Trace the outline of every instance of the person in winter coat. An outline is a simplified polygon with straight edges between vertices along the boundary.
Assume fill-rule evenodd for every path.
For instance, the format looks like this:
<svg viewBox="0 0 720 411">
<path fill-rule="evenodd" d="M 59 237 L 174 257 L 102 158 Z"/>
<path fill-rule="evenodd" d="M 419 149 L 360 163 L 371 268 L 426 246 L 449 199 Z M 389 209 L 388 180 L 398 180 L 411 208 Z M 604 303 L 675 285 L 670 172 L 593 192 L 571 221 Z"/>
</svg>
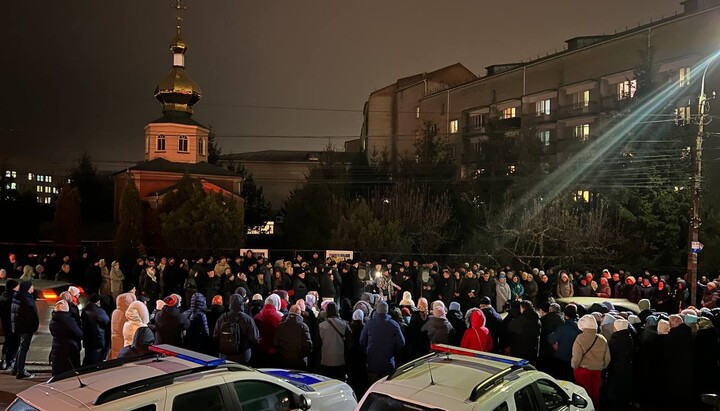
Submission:
<svg viewBox="0 0 720 411">
<path fill-rule="evenodd" d="M 672 306 L 672 297 L 668 288 L 664 280 L 658 280 L 657 287 L 654 293 L 652 301 L 652 306 L 656 311 L 669 313 L 672 314 L 678 312 L 678 308 Z"/>
<path fill-rule="evenodd" d="M 647 299 L 651 301 L 653 300 L 654 294 L 655 289 L 651 283 L 649 278 L 643 278 L 642 282 L 639 286 L 640 299 Z"/>
<path fill-rule="evenodd" d="M 559 298 L 566 298 L 574 296 L 574 288 L 572 283 L 568 275 L 565 271 L 561 271 L 557 287 L 556 293 Z"/>
<path fill-rule="evenodd" d="M 694 403 L 695 375 L 694 363 L 696 353 L 689 348 L 694 346 L 694 340 L 691 329 L 677 313 L 669 316 L 670 331 L 665 338 L 663 346 L 663 353 L 661 369 L 662 374 L 670 389 L 665 393 L 666 409 L 671 410 L 677 410 Z"/>
<path fill-rule="evenodd" d="M 297 305 L 291 306 L 287 317 L 279 323 L 274 342 L 279 358 L 284 368 L 300 370 L 306 370 L 308 365 L 307 358 L 312 349 L 312 340 L 308 326 L 302 322 L 302 309 Z"/>
<path fill-rule="evenodd" d="M 690 294 L 687 285 L 685 281 L 681 279 L 678 279 L 676 286 L 672 293 L 672 310 L 674 313 L 676 309 L 678 313 L 689 306 Z"/>
<path fill-rule="evenodd" d="M 348 383 L 356 393 L 361 393 L 366 391 L 368 387 L 367 383 L 366 364 L 366 355 L 360 343 L 360 339 L 364 326 L 364 315 L 363 311 L 358 309 L 353 312 L 352 321 L 349 326 L 352 332 L 353 343 L 351 348 L 348 353 L 348 363 L 347 365 Z"/>
<path fill-rule="evenodd" d="M 4 370 L 13 368 L 15 359 L 19 344 L 18 336 L 12 331 L 11 310 L 13 298 L 19 287 L 19 283 L 13 279 L 7 279 L 5 286 L 5 290 L 0 297 L 0 324 L 4 332 L 4 341 L 2 351 L 2 360 L 0 364 L 0 369 Z"/>
<path fill-rule="evenodd" d="M 68 304 L 65 300 L 57 300 L 55 307 L 49 326 L 52 337 L 51 363 L 53 375 L 57 375 L 71 370 L 80 366 L 80 358 L 81 342 L 83 335 L 82 330 L 75 320 L 70 314 Z"/>
<path fill-rule="evenodd" d="M 123 348 L 118 354 L 118 358 L 129 358 L 142 356 L 150 352 L 149 347 L 155 344 L 155 336 L 152 330 L 146 326 L 142 326 L 137 329 L 133 338 L 132 344 Z"/>
<path fill-rule="evenodd" d="M 24 281 L 19 284 L 18 290 L 13 297 L 11 309 L 11 318 L 12 332 L 16 335 L 19 340 L 19 347 L 11 375 L 15 375 L 17 379 L 31 378 L 33 375 L 28 372 L 25 368 L 25 361 L 32 339 L 33 334 L 39 329 L 39 317 L 33 296 L 34 290 L 32 283 L 29 281 Z"/>
<path fill-rule="evenodd" d="M 454 337 L 455 331 L 449 321 L 447 320 L 444 306 L 434 304 L 433 311 L 433 315 L 429 317 L 426 323 L 421 328 L 422 332 L 427 333 L 430 344 L 449 344 L 451 337 Z"/>
<path fill-rule="evenodd" d="M 183 313 L 189 323 L 184 340 L 184 346 L 188 349 L 210 355 L 213 354 L 213 345 L 210 336 L 210 331 L 207 320 L 206 309 L 207 309 L 205 296 L 200 293 L 195 293 L 191 298 L 190 308 Z M 213 272 L 211 269 L 209 272 Z"/>
<path fill-rule="evenodd" d="M 445 303 L 448 304 L 453 301 L 454 301 L 455 297 L 456 285 L 457 287 L 456 281 L 451 275 L 449 269 L 444 269 L 440 277 L 436 283 L 436 290 L 438 298 Z"/>
<path fill-rule="evenodd" d="M 460 345 L 461 347 L 485 352 L 492 352 L 493 348 L 493 339 L 489 331 L 485 326 L 485 317 L 481 309 L 477 308 L 474 308 L 469 311 L 470 317 L 470 322 L 469 326 L 464 333 Z"/>
<path fill-rule="evenodd" d="M 214 335 L 214 328 L 216 323 L 219 318 L 225 311 L 225 307 L 223 301 L 223 297 L 220 295 L 215 295 L 212 299 L 210 308 L 208 312 L 206 313 L 207 317 L 208 326 L 209 326 L 210 335 Z"/>
<path fill-rule="evenodd" d="M 256 324 L 259 332 L 259 344 L 256 351 L 254 351 L 256 367 L 261 366 L 273 366 L 273 358 L 276 353 L 276 349 L 274 344 L 277 328 L 282 319 L 279 309 L 281 304 L 280 297 L 275 294 L 272 294 L 265 299 L 265 303 L 262 309 L 254 318 Z"/>
<path fill-rule="evenodd" d="M 90 298 L 81 315 L 82 324 L 83 344 L 85 355 L 82 366 L 99 364 L 106 358 L 109 348 L 106 343 L 107 339 L 106 336 L 110 331 L 110 319 L 107 314 L 100 306 L 100 295 L 94 293 Z"/>
<path fill-rule="evenodd" d="M 494 352 L 500 352 L 501 346 L 500 339 L 503 334 L 504 330 L 503 320 L 499 313 L 497 312 L 491 304 L 491 299 L 484 297 L 479 300 L 479 306 L 485 317 L 485 325 L 493 339 L 493 348 Z M 466 313 L 465 318 L 466 324 L 470 324 L 470 319 L 468 313 Z"/>
<path fill-rule="evenodd" d="M 326 306 L 327 319 L 319 324 L 318 329 L 320 340 L 321 350 L 320 365 L 322 370 L 324 370 L 323 375 L 343 381 L 345 380 L 345 345 L 346 341 L 352 341 L 352 337 L 347 333 L 351 333 L 351 329 L 346 322 L 339 318 L 337 308 L 334 302 L 328 302 Z"/>
<path fill-rule="evenodd" d="M 123 292 L 123 283 L 125 280 L 125 276 L 121 270 L 119 262 L 113 261 L 111 265 L 110 273 L 110 293 L 114 299 Z"/>
<path fill-rule="evenodd" d="M 608 281 L 608 279 L 603 277 L 604 278 L 600 278 L 600 282 L 598 290 L 596 292 L 597 297 L 604 298 L 611 298 L 612 293 Z"/>
<path fill-rule="evenodd" d="M 540 323 L 539 317 L 530 301 L 525 300 L 520 303 L 520 315 L 510 321 L 507 328 L 510 352 L 510 355 L 526 359 L 536 364 L 539 351 Z"/>
<path fill-rule="evenodd" d="M 108 268 L 104 259 L 100 259 L 98 263 L 101 275 L 101 281 L 99 291 L 99 295 L 111 295 L 111 281 L 110 269 Z"/>
<path fill-rule="evenodd" d="M 467 328 L 467 324 L 466 323 L 459 303 L 455 302 L 451 302 L 448 308 L 447 318 L 454 330 L 454 332 L 450 340 L 450 344 L 456 346 L 460 346 L 461 341 Z"/>
<path fill-rule="evenodd" d="M 548 341 L 553 347 L 554 351 L 553 361 L 551 367 L 553 371 L 552 375 L 560 379 L 570 381 L 574 381 L 574 374 L 572 366 L 571 368 L 572 350 L 573 346 L 576 339 L 581 332 L 577 324 L 577 307 L 573 304 L 568 304 L 563 311 L 564 317 L 563 323 L 559 325 L 555 331 L 549 334 Z"/>
<path fill-rule="evenodd" d="M 491 270 L 486 271 L 480 270 L 479 273 L 478 284 L 479 282 L 479 289 L 478 294 L 480 298 L 485 296 L 490 298 L 492 300 L 496 300 L 496 282 L 494 276 L 491 276 Z"/>
<path fill-rule="evenodd" d="M 633 398 L 633 377 L 635 361 L 635 342 L 630 330 L 628 321 L 622 318 L 616 320 L 613 325 L 613 332 L 608 342 L 609 351 L 611 360 L 607 368 L 607 374 L 604 382 L 607 400 L 607 409 L 611 410 L 626 411 L 631 409 L 631 405 Z"/>
<path fill-rule="evenodd" d="M 524 288 L 520 281 L 520 277 L 516 275 L 517 276 L 513 276 L 510 284 L 511 294 L 511 298 L 514 300 L 522 300 L 525 292 Z"/>
<path fill-rule="evenodd" d="M 133 301 L 128 307 L 125 313 L 127 321 L 123 326 L 123 347 L 131 346 L 137 329 L 137 328 L 149 325 L 149 312 L 145 303 L 138 301 Z"/>
<path fill-rule="evenodd" d="M 389 317 L 388 313 L 388 305 L 382 300 L 376 307 L 375 315 L 364 327 L 360 339 L 360 343 L 366 355 L 367 361 L 367 365 L 368 383 L 371 384 L 383 377 L 394 372 L 396 366 L 395 359 L 396 353 L 401 352 L 405 344 L 405 339 L 398 324 Z"/>
<path fill-rule="evenodd" d="M 634 303 L 637 304 L 641 298 L 640 297 L 640 291 L 633 276 L 629 276 L 625 279 L 625 283 L 623 287 L 621 292 L 622 296 L 621 298 L 625 298 Z"/>
<path fill-rule="evenodd" d="M 605 338 L 597 333 L 598 325 L 594 317 L 588 314 L 582 317 L 578 323 L 578 326 L 582 332 L 576 339 L 573 345 L 572 352 L 571 366 L 574 370 L 575 382 L 587 391 L 596 409 L 599 408 L 600 387 L 602 371 L 608 367 L 611 357 L 607 342 Z"/>
<path fill-rule="evenodd" d="M 696 394 L 695 398 L 699 398 L 701 394 L 705 393 L 714 392 L 720 387 L 720 353 L 717 349 L 720 344 L 720 333 L 717 328 L 713 325 L 710 319 L 706 317 L 698 317 L 697 322 L 698 328 L 695 339 L 695 370 Z M 686 324 L 689 317 L 686 316 Z"/>
<path fill-rule="evenodd" d="M 541 331 L 539 347 L 538 368 L 542 371 L 550 373 L 553 372 L 553 367 L 554 346 L 549 342 L 549 337 L 563 322 L 563 315 L 558 304 L 545 301 L 540 306 L 540 313 Z"/>
<path fill-rule="evenodd" d="M 537 282 L 538 288 L 538 293 L 537 297 L 538 305 L 542 303 L 547 302 L 552 297 L 553 289 L 553 284 L 545 273 L 544 271 L 539 271 L 539 281 Z"/>
<path fill-rule="evenodd" d="M 427 334 L 422 332 L 422 328 L 428 320 L 429 316 L 429 309 L 427 300 L 421 297 L 418 301 L 417 310 L 412 312 L 407 330 L 408 360 L 413 360 L 422 356 L 428 353 L 430 348 L 430 343 Z"/>
<path fill-rule="evenodd" d="M 581 278 L 577 287 L 575 290 L 575 294 L 579 297 L 589 297 L 593 296 L 595 292 L 594 291 L 591 285 L 586 278 Z"/>
<path fill-rule="evenodd" d="M 600 326 L 600 333 L 608 342 L 614 331 L 614 323 L 616 319 L 613 315 L 609 314 L 604 314 L 601 321 Z"/>
<path fill-rule="evenodd" d="M 466 311 L 473 307 L 477 307 L 478 295 L 480 286 L 479 282 L 474 276 L 473 271 L 468 270 L 465 275 L 460 281 L 457 292 L 459 295 L 457 299 L 460 303 L 463 311 Z"/>
<path fill-rule="evenodd" d="M 116 308 L 113 312 L 111 318 L 111 350 L 108 359 L 116 359 L 121 349 L 125 346 L 123 334 L 124 325 L 127 321 L 125 314 L 131 303 L 136 301 L 136 297 L 134 293 L 124 293 L 116 296 Z"/>
<path fill-rule="evenodd" d="M 214 331 L 214 337 L 218 345 L 221 357 L 233 361 L 243 364 L 249 365 L 252 358 L 252 353 L 251 349 L 259 343 L 260 337 L 258 329 L 253 318 L 244 312 L 243 301 L 241 296 L 237 294 L 231 294 L 229 302 L 229 310 L 218 318 Z M 225 323 L 235 324 L 239 327 L 240 341 L 235 341 L 237 347 L 230 347 L 231 349 L 223 349 L 222 344 L 220 340 L 224 337 L 222 334 L 228 328 Z"/>
<path fill-rule="evenodd" d="M 711 310 L 719 306 L 720 297 L 720 293 L 718 293 L 718 286 L 714 281 L 710 281 L 707 285 L 702 297 L 702 307 L 707 308 Z"/>
<path fill-rule="evenodd" d="M 330 269 L 323 273 L 320 277 L 320 296 L 322 300 L 335 300 L 336 296 L 335 280 L 335 276 L 334 271 Z"/>
<path fill-rule="evenodd" d="M 537 305 L 538 286 L 536 281 L 531 273 L 526 273 L 525 279 L 522 283 L 524 290 L 525 295 L 524 296 L 525 299 L 531 301 L 533 305 Z"/>
<path fill-rule="evenodd" d="M 294 293 L 294 300 L 304 300 L 308 292 L 308 288 L 305 279 L 308 274 L 304 270 L 300 270 L 293 280 L 293 285 L 292 289 Z"/>
<path fill-rule="evenodd" d="M 157 272 L 155 267 L 147 267 L 144 271 L 144 275 L 141 275 L 140 279 L 139 290 L 141 291 L 141 295 L 145 297 L 149 301 L 154 302 L 159 298 L 160 292 L 160 284 L 159 280 L 156 275 Z M 132 337 L 130 343 L 132 343 Z"/>
<path fill-rule="evenodd" d="M 158 344 L 166 344 L 173 345 L 178 347 L 183 345 L 183 334 L 188 329 L 190 324 L 188 318 L 184 316 L 180 309 L 180 296 L 176 294 L 172 294 L 163 300 L 165 304 L 155 317 L 155 339 Z"/>
<path fill-rule="evenodd" d="M 496 287 L 496 310 L 501 313 L 504 312 L 506 303 L 512 299 L 512 293 L 505 274 L 501 273 L 498 278 L 498 281 Z"/>
</svg>

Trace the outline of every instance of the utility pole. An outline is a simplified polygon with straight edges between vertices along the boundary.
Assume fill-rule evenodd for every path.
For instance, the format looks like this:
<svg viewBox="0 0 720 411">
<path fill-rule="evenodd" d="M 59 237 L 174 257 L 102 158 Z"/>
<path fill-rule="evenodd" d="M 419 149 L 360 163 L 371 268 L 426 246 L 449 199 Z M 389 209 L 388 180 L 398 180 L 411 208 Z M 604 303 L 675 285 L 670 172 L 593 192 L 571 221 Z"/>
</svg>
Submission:
<svg viewBox="0 0 720 411">
<path fill-rule="evenodd" d="M 702 165 L 702 148 L 704 136 L 704 129 L 707 104 L 707 100 L 704 89 L 705 85 L 705 78 L 709 65 L 707 63 L 702 75 L 701 86 L 698 102 L 698 114 L 697 119 L 698 129 L 695 141 L 695 146 L 692 152 L 693 169 L 692 174 L 691 201 L 690 207 L 691 213 L 689 224 L 688 245 L 687 271 L 690 284 L 691 298 L 690 305 L 696 305 L 697 297 L 697 281 L 698 253 L 700 252 L 699 239 L 699 228 L 701 224 L 700 211 L 700 200 Z"/>
</svg>

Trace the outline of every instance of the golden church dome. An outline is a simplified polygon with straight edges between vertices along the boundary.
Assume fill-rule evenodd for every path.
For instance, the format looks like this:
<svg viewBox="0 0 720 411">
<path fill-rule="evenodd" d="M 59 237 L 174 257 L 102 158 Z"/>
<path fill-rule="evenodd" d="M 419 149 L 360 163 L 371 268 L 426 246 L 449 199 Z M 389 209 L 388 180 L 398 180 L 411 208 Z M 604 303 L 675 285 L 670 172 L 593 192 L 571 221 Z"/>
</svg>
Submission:
<svg viewBox="0 0 720 411">
<path fill-rule="evenodd" d="M 192 107 L 200 100 L 202 93 L 200 87 L 191 79 L 184 66 L 184 60 L 187 49 L 187 45 L 181 35 L 181 28 L 178 24 L 176 35 L 171 44 L 170 48 L 173 53 L 173 66 L 170 70 L 158 84 L 154 92 L 155 98 L 163 104 L 163 111 L 178 111 L 192 113 Z"/>
</svg>

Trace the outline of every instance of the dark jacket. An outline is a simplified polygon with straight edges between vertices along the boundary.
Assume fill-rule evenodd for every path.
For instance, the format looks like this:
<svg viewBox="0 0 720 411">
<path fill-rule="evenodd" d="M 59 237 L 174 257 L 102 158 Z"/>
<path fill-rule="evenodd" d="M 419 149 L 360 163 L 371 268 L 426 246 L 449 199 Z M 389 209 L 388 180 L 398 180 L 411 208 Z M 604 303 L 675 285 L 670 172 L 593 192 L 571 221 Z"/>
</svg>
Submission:
<svg viewBox="0 0 720 411">
<path fill-rule="evenodd" d="M 692 332 L 689 326 L 685 324 L 681 324 L 671 329 L 664 342 L 661 370 L 668 387 L 672 387 L 672 389 L 666 390 L 666 395 L 672 405 L 689 404 L 693 402 L 694 383 L 695 379 L 694 360 L 695 352 L 690 348 L 694 347 Z"/>
<path fill-rule="evenodd" d="M 395 357 L 396 353 L 400 353 L 405 344 L 405 340 L 399 326 L 389 315 L 385 314 L 376 313 L 372 319 L 364 326 L 360 339 L 360 343 L 366 353 L 367 359 L 367 372 L 382 375 L 388 375 L 394 371 L 396 366 L 395 361 Z"/>
<path fill-rule="evenodd" d="M 415 310 L 411 315 L 410 321 L 407 330 L 408 337 L 407 342 L 409 349 L 407 350 L 408 354 L 408 360 L 413 360 L 422 356 L 429 352 L 430 346 L 428 335 L 421 330 L 430 317 L 423 318 L 421 312 Z"/>
<path fill-rule="evenodd" d="M 291 313 L 278 325 L 274 341 L 276 349 L 284 368 L 295 369 L 305 369 L 307 365 L 306 358 L 313 348 L 312 340 L 308 326 L 303 323 L 301 316 Z"/>
<path fill-rule="evenodd" d="M 207 321 L 207 317 L 205 312 L 206 306 L 206 301 L 204 296 L 198 292 L 192 295 L 190 307 L 184 314 L 189 322 L 189 325 L 185 336 L 184 343 L 185 347 L 192 350 L 204 353 L 212 353 L 212 345 L 210 339 L 210 333 Z"/>
<path fill-rule="evenodd" d="M 259 332 L 254 320 L 243 311 L 242 297 L 236 294 L 230 295 L 229 307 L 229 311 L 223 314 L 218 319 L 214 331 L 214 337 L 217 342 L 221 330 L 226 322 L 238 323 L 240 328 L 240 332 L 243 338 L 241 352 L 236 355 L 226 355 L 229 360 L 246 364 L 250 362 L 251 358 L 251 348 L 259 343 Z"/>
<path fill-rule="evenodd" d="M 183 315 L 179 308 L 166 305 L 155 315 L 155 336 L 157 344 L 168 344 L 178 346 L 182 346 L 182 333 L 189 328 L 190 323 L 187 317 Z"/>
<path fill-rule="evenodd" d="M 446 318 L 430 316 L 427 321 L 422 327 L 423 332 L 427 333 L 430 344 L 449 344 L 451 337 L 454 338 L 455 332 L 451 324 Z"/>
<path fill-rule="evenodd" d="M 107 343 L 107 335 L 110 331 L 110 319 L 106 312 L 100 307 L 93 303 L 90 303 L 84 308 L 81 316 L 82 322 L 83 345 L 85 349 L 98 349 L 105 348 Z"/>
<path fill-rule="evenodd" d="M 436 291 L 438 295 L 438 298 L 442 300 L 447 307 L 451 302 L 455 300 L 455 295 L 456 281 L 452 276 L 445 278 L 441 275 L 436 282 Z"/>
<path fill-rule="evenodd" d="M 35 302 L 34 297 L 22 288 L 14 295 L 11 310 L 11 315 L 12 331 L 17 334 L 33 334 L 39 329 L 39 318 Z"/>
<path fill-rule="evenodd" d="M 582 331 L 578 328 L 577 319 L 565 320 L 562 324 L 557 326 L 556 330 L 548 335 L 548 341 L 550 345 L 557 344 L 558 348 L 554 353 L 555 358 L 561 361 L 569 363 L 572 357 L 572 348 L 576 338 Z"/>
<path fill-rule="evenodd" d="M 149 327 L 139 327 L 136 331 L 134 336 L 132 345 L 124 347 L 118 354 L 118 358 L 127 358 L 141 356 L 149 352 L 149 346 L 155 344 L 155 337 L 152 331 Z"/>
<path fill-rule="evenodd" d="M 5 334 L 12 333 L 12 328 L 11 311 L 13 299 L 15 292 L 11 289 L 6 289 L 0 296 L 0 324 Z"/>
<path fill-rule="evenodd" d="M 633 398 L 633 393 L 634 387 L 633 380 L 635 345 L 634 339 L 629 329 L 613 332 L 608 342 L 611 360 L 607 370 L 607 376 L 605 382 L 610 409 L 617 409 L 621 410 L 628 409 Z"/>
<path fill-rule="evenodd" d="M 561 314 L 551 312 L 547 314 L 540 319 L 541 325 L 541 332 L 539 356 L 544 359 L 549 359 L 553 357 L 554 353 L 554 349 L 551 342 L 549 340 L 549 336 L 558 329 L 558 328 L 563 322 L 563 318 Z M 571 343 L 569 347 L 573 347 Z"/>
<path fill-rule="evenodd" d="M 447 318 L 454 330 L 454 332 L 450 339 L 450 344 L 455 346 L 459 346 L 467 328 L 465 321 L 461 312 L 456 310 L 449 310 L 447 314 Z"/>
<path fill-rule="evenodd" d="M 81 348 L 81 341 L 83 336 L 83 332 L 69 312 L 54 311 L 49 325 L 49 329 L 53 337 L 52 342 L 52 349 L 55 357 L 70 357 L 73 353 L 78 355 Z"/>
<path fill-rule="evenodd" d="M 296 276 L 293 281 L 294 299 L 299 300 L 303 299 L 304 300 L 308 292 L 308 289 L 305 280 L 300 278 Z M 309 274 L 305 274 L 306 276 Z"/>
<path fill-rule="evenodd" d="M 498 312 L 491 306 L 481 309 L 484 315 L 485 319 L 485 326 L 489 330 L 493 340 L 493 351 L 499 351 L 501 347 L 500 339 L 503 334 L 503 320 Z"/>
<path fill-rule="evenodd" d="M 508 327 L 508 332 L 509 346 L 511 351 L 510 355 L 521 358 L 527 359 L 534 362 L 538 357 L 540 330 L 541 326 L 537 313 L 531 310 L 527 310 L 509 322 Z"/>
</svg>

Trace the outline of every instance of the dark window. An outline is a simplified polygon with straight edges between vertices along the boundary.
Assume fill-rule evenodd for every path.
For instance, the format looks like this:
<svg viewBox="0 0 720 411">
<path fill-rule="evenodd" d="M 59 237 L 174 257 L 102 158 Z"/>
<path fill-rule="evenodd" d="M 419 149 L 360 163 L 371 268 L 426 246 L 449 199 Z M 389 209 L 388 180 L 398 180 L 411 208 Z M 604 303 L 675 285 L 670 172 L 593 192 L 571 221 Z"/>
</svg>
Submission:
<svg viewBox="0 0 720 411">
<path fill-rule="evenodd" d="M 395 399 L 381 394 L 372 393 L 367 396 L 359 411 L 430 411 L 439 410 L 436 408 L 429 408 Z"/>
<path fill-rule="evenodd" d="M 514 395 L 515 405 L 517 410 L 528 411 L 539 411 L 539 408 L 533 387 L 531 384 L 517 391 Z"/>
<path fill-rule="evenodd" d="M 155 404 L 151 404 L 138 408 L 133 409 L 130 411 L 156 411 L 156 409 L 157 409 Z"/>
<path fill-rule="evenodd" d="M 567 409 L 568 398 L 563 390 L 551 381 L 545 380 L 537 380 L 537 386 L 540 392 L 541 396 L 549 411 L 558 411 Z"/>
<path fill-rule="evenodd" d="M 509 409 L 507 403 L 502 403 L 502 404 L 495 408 L 493 411 L 509 411 Z"/>
<path fill-rule="evenodd" d="M 176 396 L 173 401 L 173 411 L 197 411 L 201 409 L 204 411 L 224 411 L 225 409 L 221 390 L 219 386 L 215 386 Z"/>
<path fill-rule="evenodd" d="M 263 411 L 267 410 L 280 411 L 288 410 L 296 408 L 293 400 L 293 396 L 291 392 L 284 388 L 271 383 L 259 381 L 237 381 L 233 385 L 243 411 Z"/>
</svg>

